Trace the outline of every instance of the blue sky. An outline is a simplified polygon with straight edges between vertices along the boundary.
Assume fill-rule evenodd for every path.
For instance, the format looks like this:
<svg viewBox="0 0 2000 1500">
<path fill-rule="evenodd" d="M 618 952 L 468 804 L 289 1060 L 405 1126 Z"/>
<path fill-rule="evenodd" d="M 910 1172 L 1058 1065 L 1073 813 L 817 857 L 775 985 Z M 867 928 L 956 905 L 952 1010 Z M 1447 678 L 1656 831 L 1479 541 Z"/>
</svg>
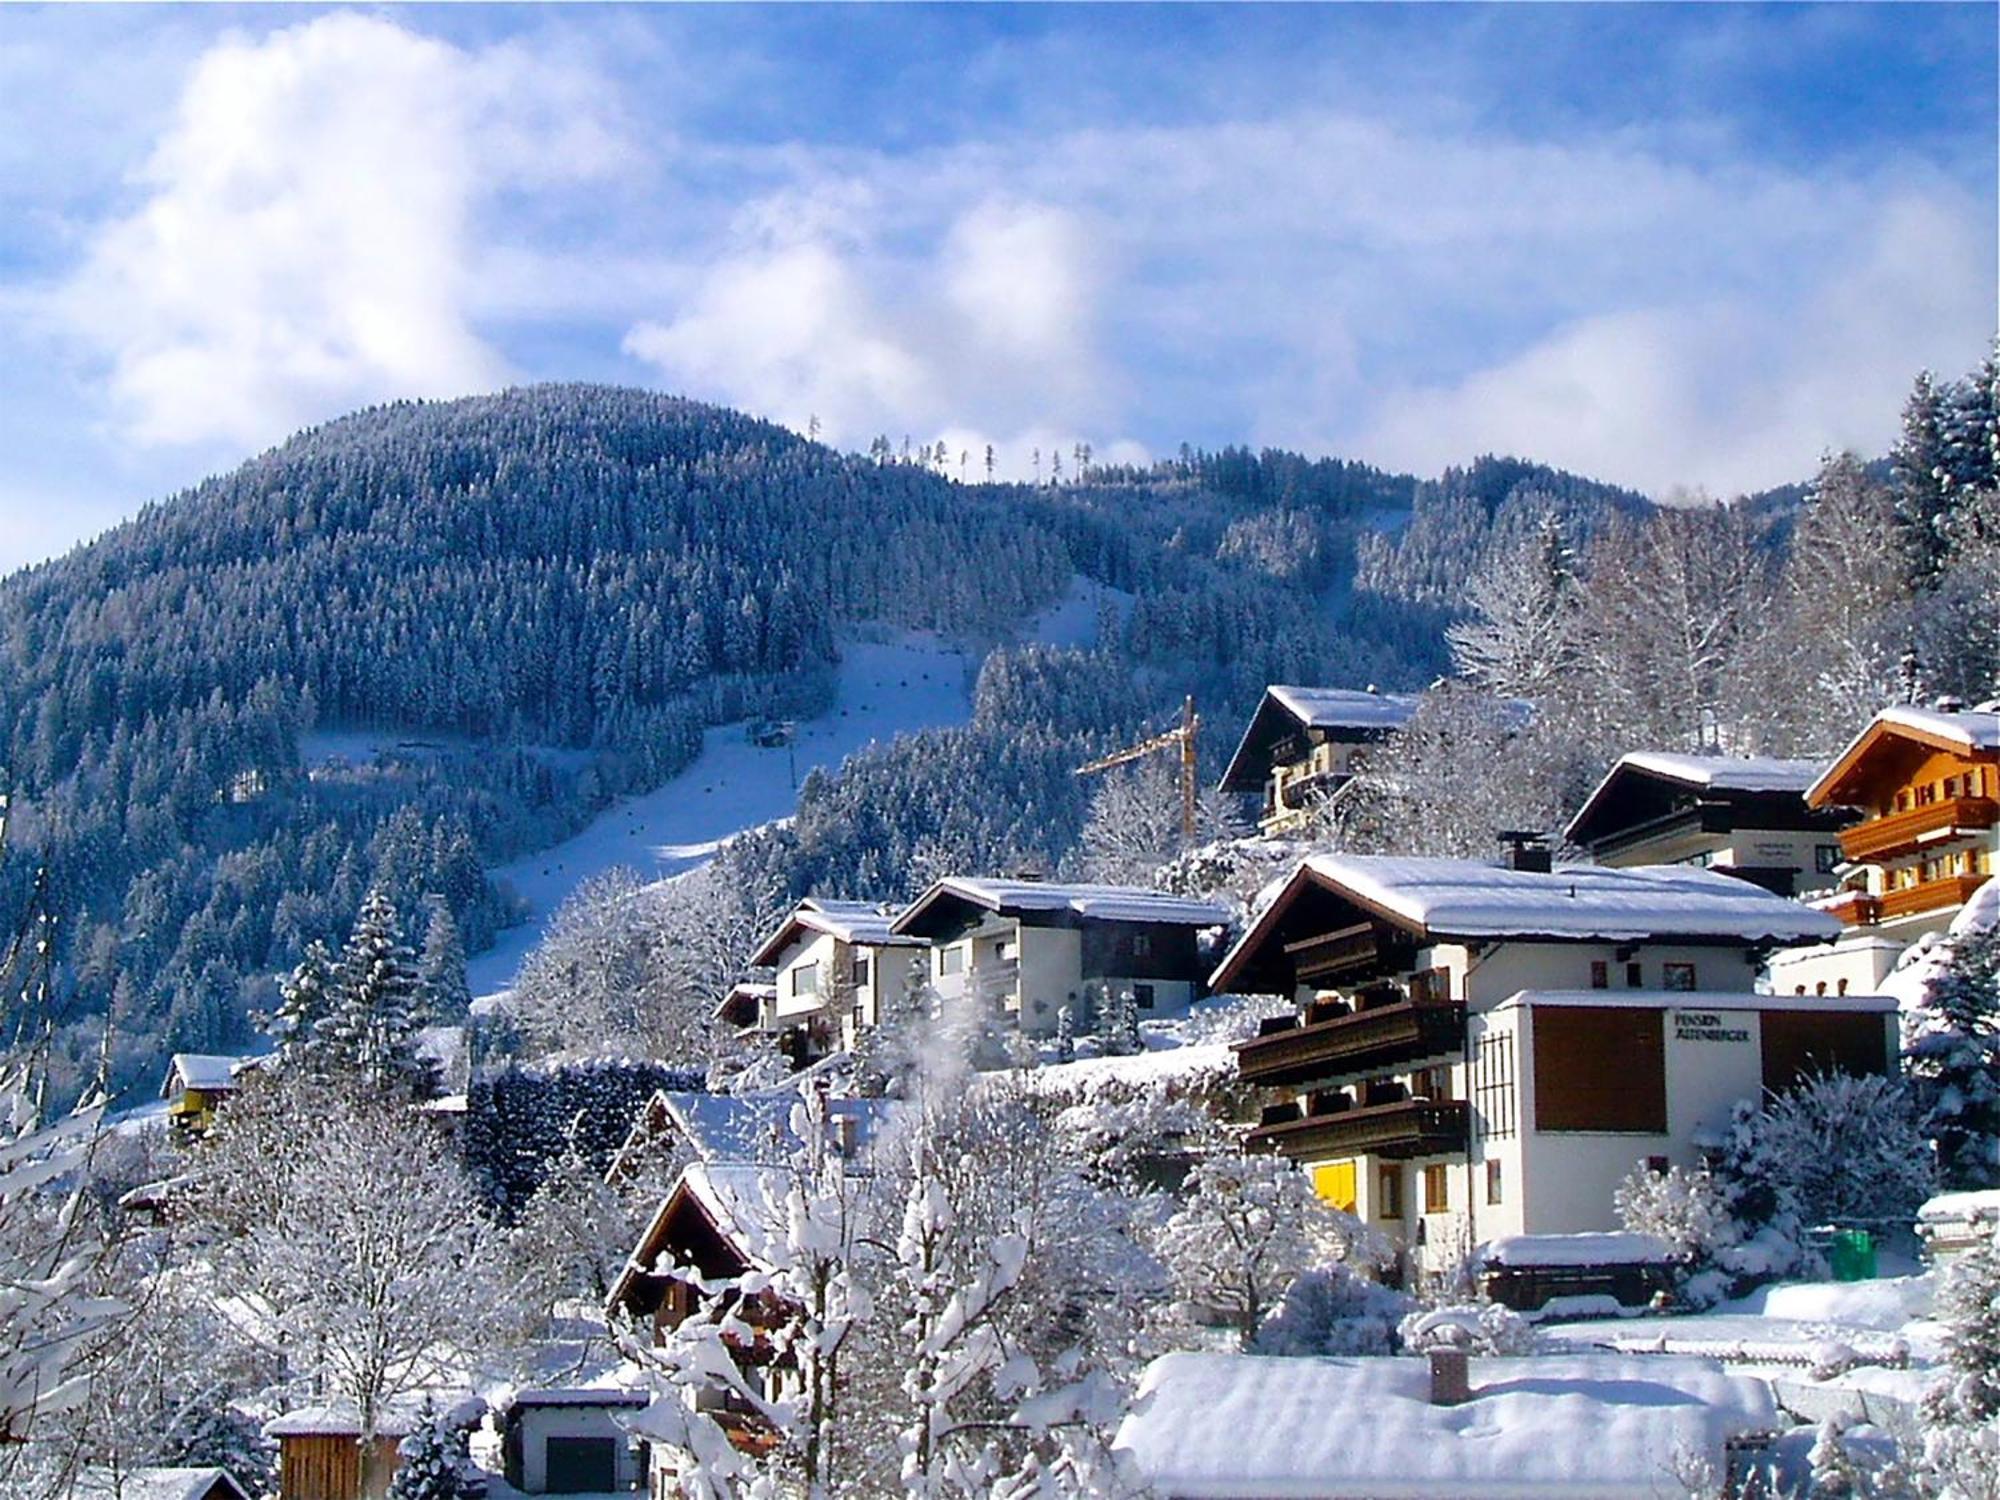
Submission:
<svg viewBox="0 0 2000 1500">
<path fill-rule="evenodd" d="M 1885 448 L 1916 369 L 1968 370 L 1995 328 L 1996 12 L 1990 5 L 1826 5 L 240 8 L 0 9 L 0 566 L 49 556 L 166 493 L 360 403 L 570 377 L 639 383 L 737 405 L 861 448 L 878 432 L 980 452 L 1023 474 L 1037 446 L 1143 458 L 1188 443 L 1275 443 L 1428 472 L 1486 451 L 1515 451 L 1649 490 L 1733 493 L 1803 476 L 1827 447 Z"/>
</svg>

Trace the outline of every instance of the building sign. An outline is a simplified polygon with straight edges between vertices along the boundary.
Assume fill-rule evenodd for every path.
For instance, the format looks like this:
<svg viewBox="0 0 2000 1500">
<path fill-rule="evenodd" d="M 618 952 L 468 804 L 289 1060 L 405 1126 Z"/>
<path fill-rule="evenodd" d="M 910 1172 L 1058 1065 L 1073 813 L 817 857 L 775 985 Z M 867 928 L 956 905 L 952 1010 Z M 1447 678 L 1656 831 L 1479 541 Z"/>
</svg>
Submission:
<svg viewBox="0 0 2000 1500">
<path fill-rule="evenodd" d="M 1728 1024 L 1736 1017 L 1708 1011 L 1680 1010 L 1673 1013 L 1674 1037 L 1676 1041 L 1734 1044 L 1747 1044 L 1752 1040 L 1749 1029 Z"/>
</svg>

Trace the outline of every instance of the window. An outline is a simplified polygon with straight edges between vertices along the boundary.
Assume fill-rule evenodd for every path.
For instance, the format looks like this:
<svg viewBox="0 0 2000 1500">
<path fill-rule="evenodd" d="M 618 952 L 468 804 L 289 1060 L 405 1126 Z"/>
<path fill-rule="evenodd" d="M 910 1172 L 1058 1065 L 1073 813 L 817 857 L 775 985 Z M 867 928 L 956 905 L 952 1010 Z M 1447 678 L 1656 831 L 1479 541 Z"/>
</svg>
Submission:
<svg viewBox="0 0 2000 1500">
<path fill-rule="evenodd" d="M 1502 1031 L 1480 1037 L 1473 1058 L 1471 1083 L 1477 1128 L 1481 1137 L 1488 1140 L 1513 1137 L 1516 1127 L 1514 1048 L 1515 1040 L 1512 1032 Z"/>
<path fill-rule="evenodd" d="M 1664 1012 L 1653 1009 L 1536 1005 L 1532 1010 L 1536 1129 L 1552 1132 L 1621 1132 L 1665 1134 L 1667 1123 L 1664 1048 Z"/>
<path fill-rule="evenodd" d="M 1669 991 L 1689 992 L 1696 990 L 1696 971 L 1694 963 L 1678 963 L 1670 962 L 1663 965 L 1662 987 Z"/>
<path fill-rule="evenodd" d="M 1402 1197 L 1403 1176 L 1400 1167 L 1383 1166 L 1378 1173 L 1377 1214 L 1379 1218 L 1400 1220 L 1403 1216 Z"/>
<path fill-rule="evenodd" d="M 1645 1160 L 1645 1165 L 1648 1172 L 1656 1176 L 1665 1176 L 1669 1170 L 1669 1159 L 1663 1155 L 1649 1155 Z"/>
<path fill-rule="evenodd" d="M 963 973 L 965 956 L 963 948 L 954 946 L 940 949 L 938 958 L 939 972 L 942 977 Z"/>
<path fill-rule="evenodd" d="M 852 955 L 850 975 L 852 984 L 858 988 L 866 988 L 870 982 L 871 962 L 868 954 L 857 952 Z"/>
<path fill-rule="evenodd" d="M 1609 985 L 1609 964 L 1601 959 L 1590 962 L 1590 988 L 1595 989 L 1607 989 Z"/>
<path fill-rule="evenodd" d="M 1135 958 L 1142 958 L 1150 955 L 1150 934 L 1134 934 L 1131 939 L 1131 955 Z"/>
<path fill-rule="evenodd" d="M 1437 1102 L 1448 1102 L 1452 1100 L 1451 1070 L 1447 1065 L 1422 1070 L 1412 1077 L 1412 1092 L 1414 1096 Z"/>
<path fill-rule="evenodd" d="M 1626 966 L 1626 984 L 1628 988 L 1643 988 L 1643 972 L 1641 964 L 1637 962 L 1629 962 Z"/>
<path fill-rule="evenodd" d="M 1815 869 L 1818 874 L 1833 874 L 1841 862 L 1842 851 L 1838 844 L 1820 844 L 1815 846 Z"/>
<path fill-rule="evenodd" d="M 1448 1167 L 1443 1164 L 1432 1164 L 1422 1168 L 1423 1194 L 1423 1211 L 1428 1214 L 1441 1213 L 1448 1211 Z"/>
<path fill-rule="evenodd" d="M 1503 1199 L 1502 1192 L 1503 1174 L 1501 1160 L 1488 1158 L 1485 1164 L 1486 1186 L 1486 1202 L 1489 1206 L 1502 1204 Z"/>
<path fill-rule="evenodd" d="M 1349 1159 L 1311 1167 L 1311 1181 L 1315 1194 L 1323 1201 L 1344 1212 L 1353 1213 L 1356 1207 L 1356 1161 Z"/>
<path fill-rule="evenodd" d="M 818 965 L 816 963 L 795 968 L 791 974 L 791 991 L 794 998 L 813 996 L 817 995 L 819 987 Z"/>
<path fill-rule="evenodd" d="M 1133 987 L 1133 997 L 1136 1008 L 1150 1010 L 1155 1007 L 1155 986 L 1149 983 L 1135 983 Z"/>
</svg>

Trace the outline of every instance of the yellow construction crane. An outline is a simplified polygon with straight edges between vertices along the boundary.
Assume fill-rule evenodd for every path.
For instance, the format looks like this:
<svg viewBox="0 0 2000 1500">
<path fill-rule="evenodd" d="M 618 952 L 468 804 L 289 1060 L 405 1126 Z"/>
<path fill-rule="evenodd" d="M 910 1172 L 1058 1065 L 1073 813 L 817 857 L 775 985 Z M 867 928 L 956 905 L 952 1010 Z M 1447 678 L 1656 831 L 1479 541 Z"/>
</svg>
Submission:
<svg viewBox="0 0 2000 1500">
<path fill-rule="evenodd" d="M 1100 772 L 1175 746 L 1179 747 L 1184 839 L 1189 845 L 1193 844 L 1196 833 L 1197 772 L 1196 749 L 1200 721 L 1191 695 L 1185 698 L 1180 724 L 1175 728 L 1076 768 L 1074 775 L 1083 776 Z"/>
</svg>

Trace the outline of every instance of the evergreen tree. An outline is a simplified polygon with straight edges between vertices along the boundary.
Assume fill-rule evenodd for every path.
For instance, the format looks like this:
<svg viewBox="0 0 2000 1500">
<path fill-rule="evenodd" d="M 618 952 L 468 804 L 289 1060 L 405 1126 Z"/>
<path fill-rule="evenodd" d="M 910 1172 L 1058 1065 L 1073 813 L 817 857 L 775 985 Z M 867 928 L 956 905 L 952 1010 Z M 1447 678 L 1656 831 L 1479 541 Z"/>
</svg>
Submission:
<svg viewBox="0 0 2000 1500">
<path fill-rule="evenodd" d="M 431 1071 L 415 1051 L 419 982 L 415 959 L 404 940 L 399 916 L 385 892 L 379 887 L 370 890 L 336 968 L 333 1005 L 317 1030 L 329 1057 L 376 1089 L 405 1088 L 422 1096 L 432 1091 Z"/>
<path fill-rule="evenodd" d="M 294 970 L 279 982 L 280 1004 L 264 1021 L 265 1033 L 275 1044 L 280 1066 L 297 1067 L 308 1061 L 322 1041 L 322 1028 L 331 1020 L 335 980 L 333 959 L 321 942 L 313 941 Z"/>
<path fill-rule="evenodd" d="M 432 904 L 419 965 L 420 1014 L 429 1023 L 457 1023 L 467 1015 L 471 1000 L 463 944 L 448 905 L 439 901 Z"/>
<path fill-rule="evenodd" d="M 398 1446 L 399 1463 L 386 1493 L 386 1500 L 475 1500 L 484 1490 L 469 1477 L 465 1433 L 449 1422 L 448 1415 L 438 1413 L 432 1399 L 426 1395 L 416 1427 Z"/>
<path fill-rule="evenodd" d="M 1921 1005 L 1910 1018 L 1907 1055 L 1926 1136 L 1935 1146 L 1941 1184 L 1951 1191 L 2000 1187 L 2000 928 L 1983 928 L 1957 936 L 1945 967 L 1929 982 Z"/>
<path fill-rule="evenodd" d="M 1946 524 L 1952 501 L 1946 481 L 1950 474 L 1945 428 L 1947 400 L 1930 371 L 1921 372 L 1904 407 L 1901 435 L 1892 455 L 1896 537 L 1909 584 L 1918 589 L 1934 585 L 1946 569 L 1949 547 Z"/>
</svg>

